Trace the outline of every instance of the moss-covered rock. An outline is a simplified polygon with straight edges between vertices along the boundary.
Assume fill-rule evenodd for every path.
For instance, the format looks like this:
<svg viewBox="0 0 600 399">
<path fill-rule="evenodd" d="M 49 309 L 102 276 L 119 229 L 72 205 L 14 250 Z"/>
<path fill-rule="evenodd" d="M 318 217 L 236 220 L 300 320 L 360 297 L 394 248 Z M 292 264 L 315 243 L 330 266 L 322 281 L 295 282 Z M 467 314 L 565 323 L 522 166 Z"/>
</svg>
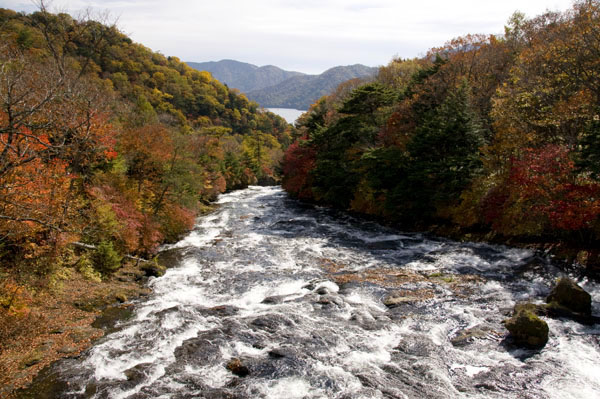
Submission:
<svg viewBox="0 0 600 399">
<path fill-rule="evenodd" d="M 97 336 L 98 330 L 94 328 L 87 326 L 78 326 L 71 329 L 70 336 L 74 343 L 78 343 L 92 339 Z"/>
<path fill-rule="evenodd" d="M 121 303 L 127 302 L 128 300 L 127 294 L 124 292 L 120 292 L 116 294 L 115 297 L 116 300 Z"/>
<path fill-rule="evenodd" d="M 140 268 L 145 274 L 148 277 L 158 277 L 162 276 L 166 272 L 166 268 L 163 266 L 154 261 L 150 261 L 152 262 L 147 262 L 143 264 Z"/>
<path fill-rule="evenodd" d="M 538 317 L 535 313 L 534 308 L 523 306 L 515 307 L 515 312 L 513 316 L 503 322 L 505 326 L 508 330 L 516 345 L 532 348 L 540 348 L 544 347 L 548 340 L 548 334 L 549 330 L 546 322 Z"/>
<path fill-rule="evenodd" d="M 560 279 L 555 287 L 551 291 L 546 300 L 547 304 L 553 304 L 553 307 L 560 306 L 574 312 L 586 315 L 591 315 L 591 296 L 571 279 L 565 277 Z"/>
<path fill-rule="evenodd" d="M 532 313 L 538 316 L 547 316 L 547 307 L 543 304 L 536 304 L 528 302 L 520 302 L 515 305 L 513 312 L 513 315 L 523 311 L 527 311 Z"/>
</svg>

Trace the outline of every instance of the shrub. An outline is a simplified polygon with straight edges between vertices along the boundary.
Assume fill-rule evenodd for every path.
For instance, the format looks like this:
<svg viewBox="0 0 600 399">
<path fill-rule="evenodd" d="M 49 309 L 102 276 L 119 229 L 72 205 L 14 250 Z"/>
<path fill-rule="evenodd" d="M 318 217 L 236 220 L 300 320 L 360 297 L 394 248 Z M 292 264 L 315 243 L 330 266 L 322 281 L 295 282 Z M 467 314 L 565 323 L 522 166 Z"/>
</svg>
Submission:
<svg viewBox="0 0 600 399">
<path fill-rule="evenodd" d="M 110 274 L 117 270 L 121 265 L 122 257 L 114 250 L 112 242 L 107 241 L 103 241 L 97 245 L 96 249 L 92 256 L 93 263 L 96 269 L 103 274 Z"/>
<path fill-rule="evenodd" d="M 101 282 L 101 274 L 95 270 L 91 261 L 87 256 L 83 255 L 78 261 L 77 265 L 77 269 L 80 274 L 87 280 L 92 281 L 97 283 Z"/>
</svg>

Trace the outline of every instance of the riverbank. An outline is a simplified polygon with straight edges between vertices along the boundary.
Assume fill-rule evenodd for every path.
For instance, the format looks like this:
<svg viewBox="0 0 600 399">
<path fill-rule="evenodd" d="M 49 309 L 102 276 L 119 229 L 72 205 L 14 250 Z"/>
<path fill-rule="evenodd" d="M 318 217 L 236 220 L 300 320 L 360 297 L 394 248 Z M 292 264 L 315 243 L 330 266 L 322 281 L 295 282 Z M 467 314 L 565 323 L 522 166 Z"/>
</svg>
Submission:
<svg viewBox="0 0 600 399">
<path fill-rule="evenodd" d="M 133 301 L 148 294 L 149 290 L 146 286 L 147 279 L 144 274 L 134 262 L 127 262 L 124 266 L 111 276 L 98 281 L 87 279 L 81 274 L 73 270 L 62 280 L 55 283 L 52 287 L 31 289 L 31 297 L 27 299 L 27 309 L 15 314 L 10 320 L 4 320 L 2 350 L 0 354 L 0 398 L 10 398 L 14 391 L 28 385 L 41 369 L 62 358 L 77 356 L 90 347 L 94 341 L 104 335 L 107 322 L 100 317 L 103 313 L 125 315 L 133 308 Z"/>
</svg>

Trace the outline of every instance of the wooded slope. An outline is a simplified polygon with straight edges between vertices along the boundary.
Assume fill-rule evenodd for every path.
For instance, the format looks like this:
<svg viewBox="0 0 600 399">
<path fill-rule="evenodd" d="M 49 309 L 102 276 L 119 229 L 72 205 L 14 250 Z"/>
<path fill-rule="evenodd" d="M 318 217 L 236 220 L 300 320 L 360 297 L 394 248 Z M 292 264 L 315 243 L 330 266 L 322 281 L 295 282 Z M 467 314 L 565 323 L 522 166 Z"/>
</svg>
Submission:
<svg viewBox="0 0 600 399">
<path fill-rule="evenodd" d="M 0 229 L 0 262 L 3 267 L 50 273 L 54 264 L 61 264 L 71 242 L 78 241 L 101 246 L 109 257 L 92 262 L 92 270 L 105 273 L 118 266 L 115 260 L 125 253 L 147 256 L 153 254 L 161 242 L 174 240 L 191 227 L 198 209 L 223 191 L 261 182 L 276 182 L 278 164 L 289 141 L 292 127 L 276 115 L 260 110 L 258 104 L 215 80 L 209 73 L 196 71 L 174 57 L 166 57 L 132 41 L 114 26 L 87 18 L 79 21 L 66 14 L 52 14 L 44 10 L 27 15 L 0 8 Z"/>
<path fill-rule="evenodd" d="M 289 108 L 305 110 L 318 99 L 334 90 L 340 84 L 351 79 L 359 78 L 364 79 L 368 79 L 376 75 L 377 69 L 358 64 L 354 65 L 333 67 L 319 75 L 305 75 L 292 77 L 275 85 L 260 89 L 251 91 L 247 93 L 248 97 L 265 107 L 284 108 Z"/>
<path fill-rule="evenodd" d="M 409 60 L 398 59 L 381 68 L 375 81 L 364 85 L 347 83 L 314 104 L 298 123 L 302 136 L 286 151 L 284 188 L 295 196 L 374 216 L 415 228 L 428 228 L 441 225 L 511 237 L 531 238 L 556 242 L 569 241 L 590 250 L 582 253 L 582 263 L 597 256 L 600 227 L 600 1 L 578 1 L 566 13 L 549 12 L 529 20 L 517 13 L 509 20 L 504 36 L 469 35 L 452 40 L 442 47 L 431 49 L 424 58 Z"/>
</svg>

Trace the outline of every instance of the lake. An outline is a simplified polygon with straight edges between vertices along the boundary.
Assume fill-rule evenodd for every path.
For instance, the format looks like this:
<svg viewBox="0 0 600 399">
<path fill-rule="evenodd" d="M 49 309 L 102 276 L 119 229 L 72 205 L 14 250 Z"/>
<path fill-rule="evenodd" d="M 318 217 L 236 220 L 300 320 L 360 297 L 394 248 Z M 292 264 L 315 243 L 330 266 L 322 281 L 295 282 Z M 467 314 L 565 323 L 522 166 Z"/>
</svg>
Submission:
<svg viewBox="0 0 600 399">
<path fill-rule="evenodd" d="M 282 117 L 289 123 L 293 124 L 295 121 L 299 116 L 308 111 L 286 108 L 268 108 L 266 109 Z"/>
</svg>

